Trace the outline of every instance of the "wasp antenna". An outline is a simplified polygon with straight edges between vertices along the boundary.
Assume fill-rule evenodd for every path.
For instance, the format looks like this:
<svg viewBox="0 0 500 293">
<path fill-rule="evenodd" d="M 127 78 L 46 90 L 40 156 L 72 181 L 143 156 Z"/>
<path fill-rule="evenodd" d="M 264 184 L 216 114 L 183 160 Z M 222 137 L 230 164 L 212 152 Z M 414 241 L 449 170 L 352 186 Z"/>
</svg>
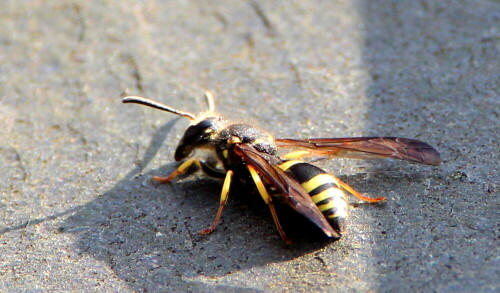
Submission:
<svg viewBox="0 0 500 293">
<path fill-rule="evenodd" d="M 143 105 L 158 109 L 172 113 L 181 116 L 185 117 L 191 120 L 195 120 L 195 116 L 193 114 L 174 109 L 168 106 L 150 99 L 142 97 L 136 96 L 128 96 L 124 98 L 123 98 L 122 102 L 125 103 L 134 103 Z"/>
<path fill-rule="evenodd" d="M 207 102 L 209 110 L 209 111 L 213 113 L 215 110 L 214 98 L 211 92 L 206 90 L 205 95 Z"/>
</svg>

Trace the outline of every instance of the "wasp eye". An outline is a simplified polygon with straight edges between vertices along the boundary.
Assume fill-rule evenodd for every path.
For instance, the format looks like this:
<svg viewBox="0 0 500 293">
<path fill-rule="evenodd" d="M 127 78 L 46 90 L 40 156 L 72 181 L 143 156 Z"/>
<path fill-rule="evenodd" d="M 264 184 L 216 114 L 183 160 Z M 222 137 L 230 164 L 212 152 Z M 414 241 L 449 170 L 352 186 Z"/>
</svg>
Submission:
<svg viewBox="0 0 500 293">
<path fill-rule="evenodd" d="M 214 131 L 215 124 L 213 120 L 205 119 L 197 124 L 190 126 L 185 132 L 183 137 L 179 143 L 174 156 L 176 160 L 180 160 L 186 158 L 192 152 L 194 148 L 200 145 L 207 143 L 209 135 Z"/>
<path fill-rule="evenodd" d="M 198 138 L 199 139 L 204 133 L 208 133 L 212 132 L 206 130 L 210 130 L 213 125 L 213 121 L 209 120 L 204 120 L 199 123 L 195 125 L 190 126 L 186 131 L 184 135 L 185 140 L 194 141 Z"/>
<path fill-rule="evenodd" d="M 209 119 L 205 120 L 204 120 L 195 125 L 197 127 L 201 129 L 211 128 L 214 124 L 214 121 L 212 120 L 207 120 Z"/>
</svg>

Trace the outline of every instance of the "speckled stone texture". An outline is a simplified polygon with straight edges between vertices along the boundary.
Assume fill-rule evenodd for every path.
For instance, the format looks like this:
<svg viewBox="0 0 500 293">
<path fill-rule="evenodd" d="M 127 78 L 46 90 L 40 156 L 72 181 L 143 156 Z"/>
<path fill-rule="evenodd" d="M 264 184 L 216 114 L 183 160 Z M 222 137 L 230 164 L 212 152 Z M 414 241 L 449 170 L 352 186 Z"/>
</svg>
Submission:
<svg viewBox="0 0 500 293">
<path fill-rule="evenodd" d="M 412 1 L 369 0 L 301 1 L 48 1 L 6 0 L 0 7 L 0 292 L 84 291 L 147 292 L 494 292 L 500 291 L 498 167 L 499 155 L 500 5 L 498 1 Z M 231 194 L 220 224 L 214 234 L 200 237 L 196 232 L 209 226 L 216 212 L 221 183 L 197 173 L 183 178 L 174 184 L 159 185 L 150 181 L 152 175 L 166 175 L 176 167 L 172 152 L 188 123 L 186 119 L 145 107 L 121 104 L 121 97 L 131 94 L 150 97 L 188 112 L 205 111 L 204 90 L 214 91 L 217 111 L 230 119 L 253 123 L 279 137 L 336 137 L 384 135 L 418 138 L 435 146 L 442 154 L 445 163 L 437 168 L 394 161 L 323 160 L 316 162 L 370 197 L 387 196 L 388 202 L 375 205 L 360 203 L 353 196 L 348 235 L 336 243 L 323 242 L 298 218 L 280 212 L 294 243 L 290 248 L 284 248 L 267 209 L 252 190 L 237 185 Z"/>
</svg>

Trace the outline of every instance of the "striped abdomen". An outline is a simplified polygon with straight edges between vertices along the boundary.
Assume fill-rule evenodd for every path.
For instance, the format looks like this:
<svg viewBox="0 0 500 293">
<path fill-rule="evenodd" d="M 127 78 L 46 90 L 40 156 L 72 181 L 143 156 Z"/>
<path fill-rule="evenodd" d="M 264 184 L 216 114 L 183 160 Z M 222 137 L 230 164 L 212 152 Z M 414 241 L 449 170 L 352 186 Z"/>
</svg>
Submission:
<svg viewBox="0 0 500 293">
<path fill-rule="evenodd" d="M 348 206 L 344 192 L 340 188 L 337 184 L 337 180 L 322 169 L 306 162 L 295 160 L 288 160 L 279 165 L 278 166 L 292 176 L 299 182 L 328 221 L 334 230 L 341 232 L 345 231 L 348 214 Z"/>
</svg>

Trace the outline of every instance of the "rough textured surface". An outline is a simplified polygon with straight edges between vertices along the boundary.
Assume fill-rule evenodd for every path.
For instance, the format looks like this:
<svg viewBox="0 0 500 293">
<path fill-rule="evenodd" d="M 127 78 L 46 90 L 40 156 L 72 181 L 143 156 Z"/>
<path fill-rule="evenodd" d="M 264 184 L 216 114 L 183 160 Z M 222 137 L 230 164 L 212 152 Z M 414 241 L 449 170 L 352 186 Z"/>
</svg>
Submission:
<svg viewBox="0 0 500 293">
<path fill-rule="evenodd" d="M 500 290 L 498 169 L 499 153 L 499 42 L 500 4 L 496 1 L 361 1 L 256 1 L 232 1 L 3 1 L 0 19 L 0 291 L 47 290 L 149 291 L 240 292 L 271 291 L 388 291 L 491 292 Z M 284 249 L 264 206 L 237 197 L 249 192 L 234 190 L 217 231 L 208 237 L 197 236 L 196 231 L 207 227 L 215 215 L 221 183 L 195 175 L 172 185 L 157 186 L 149 180 L 152 175 L 163 175 L 176 168 L 171 155 L 188 121 L 153 109 L 120 103 L 120 98 L 127 93 L 151 97 L 183 110 L 195 112 L 205 109 L 202 93 L 209 88 L 216 94 L 218 111 L 229 118 L 255 123 L 281 137 L 313 137 L 375 135 L 394 135 L 419 138 L 438 147 L 446 163 L 437 168 L 390 161 L 333 160 L 317 162 L 369 196 L 388 196 L 388 203 L 376 205 L 353 203 L 349 234 L 337 243 L 323 243 L 297 226 L 292 248 Z"/>
</svg>

